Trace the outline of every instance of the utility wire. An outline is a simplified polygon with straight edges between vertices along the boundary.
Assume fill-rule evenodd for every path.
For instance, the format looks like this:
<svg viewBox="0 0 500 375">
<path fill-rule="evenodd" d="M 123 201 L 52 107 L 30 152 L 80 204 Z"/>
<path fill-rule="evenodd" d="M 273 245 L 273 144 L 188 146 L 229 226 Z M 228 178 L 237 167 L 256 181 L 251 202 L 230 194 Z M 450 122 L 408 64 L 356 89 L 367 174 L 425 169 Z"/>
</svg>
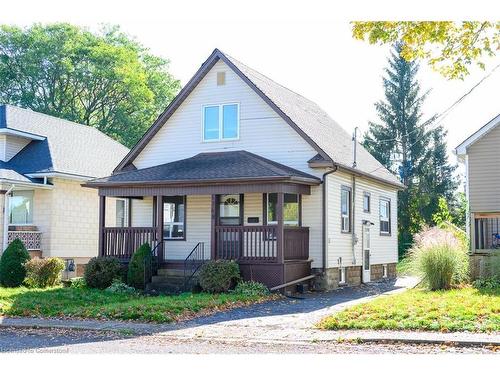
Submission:
<svg viewBox="0 0 500 375">
<path fill-rule="evenodd" d="M 498 64 L 486 75 L 480 80 L 468 91 L 447 108 L 434 118 L 434 120 L 440 119 L 431 125 L 431 131 L 438 127 L 442 122 L 457 105 L 459 104 L 469 95 L 481 84 L 493 74 L 500 66 L 500 64 Z M 411 134 L 422 129 L 419 127 L 406 134 L 401 137 L 407 137 Z M 389 142 L 398 140 L 398 138 L 394 138 L 392 139 L 385 139 L 377 142 Z M 425 134 L 419 138 L 408 147 L 414 146 L 418 142 L 420 141 Z M 368 173 L 372 173 L 386 167 L 382 165 L 379 167 Z M 428 123 L 432 118 L 423 123 L 425 124 Z"/>
</svg>

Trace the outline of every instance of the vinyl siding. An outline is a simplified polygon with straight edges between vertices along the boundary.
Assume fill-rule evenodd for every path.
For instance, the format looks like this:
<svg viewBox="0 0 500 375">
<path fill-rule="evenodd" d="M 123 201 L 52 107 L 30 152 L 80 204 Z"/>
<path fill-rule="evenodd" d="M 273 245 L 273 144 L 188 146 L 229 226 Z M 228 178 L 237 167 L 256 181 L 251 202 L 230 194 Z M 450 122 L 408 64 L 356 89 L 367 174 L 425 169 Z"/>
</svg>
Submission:
<svg viewBox="0 0 500 375">
<path fill-rule="evenodd" d="M 470 212 L 500 212 L 500 195 L 499 191 L 500 181 L 500 176 L 496 171 L 500 162 L 500 154 L 499 150 L 500 142 L 500 127 L 497 127 L 470 146 L 467 151 L 468 159 L 468 176 L 469 196 Z"/>
<path fill-rule="evenodd" d="M 140 227 L 149 227 L 153 226 L 153 197 L 145 197 L 141 200 L 137 199 L 131 199 L 132 221 L 131 226 Z"/>
<path fill-rule="evenodd" d="M 6 138 L 5 149 L 5 161 L 9 161 L 11 159 L 19 152 L 31 142 L 29 141 L 31 140 L 20 137 L 12 136 L 7 136 Z"/>
<path fill-rule="evenodd" d="M 307 161 L 318 153 L 243 81 L 227 66 L 220 60 L 204 78 L 137 157 L 133 163 L 139 169 L 162 164 L 190 157 L 202 152 L 213 152 L 243 150 L 249 151 L 269 159 L 315 175 L 321 175 L 321 171 L 315 170 L 308 167 Z M 207 142 L 202 142 L 202 107 L 207 104 L 239 103 L 240 111 L 240 125 L 239 140 Z M 226 85 L 216 86 L 216 74 L 221 71 L 226 72 Z"/>
<path fill-rule="evenodd" d="M 362 178 L 356 177 L 354 228 L 357 240 L 353 257 L 352 246 L 352 233 L 341 233 L 341 226 L 340 212 L 341 204 L 341 186 L 347 186 L 352 188 L 352 180 L 350 175 L 339 172 L 328 175 L 327 187 L 328 191 L 328 200 L 327 204 L 328 220 L 328 267 L 338 267 L 340 257 L 343 266 L 362 265 L 362 220 L 368 220 L 375 224 L 371 226 L 371 264 L 397 263 L 397 191 Z M 391 199 L 391 236 L 380 235 L 379 203 L 381 197 Z M 363 211 L 363 192 L 370 192 L 371 202 L 370 214 Z"/>
</svg>

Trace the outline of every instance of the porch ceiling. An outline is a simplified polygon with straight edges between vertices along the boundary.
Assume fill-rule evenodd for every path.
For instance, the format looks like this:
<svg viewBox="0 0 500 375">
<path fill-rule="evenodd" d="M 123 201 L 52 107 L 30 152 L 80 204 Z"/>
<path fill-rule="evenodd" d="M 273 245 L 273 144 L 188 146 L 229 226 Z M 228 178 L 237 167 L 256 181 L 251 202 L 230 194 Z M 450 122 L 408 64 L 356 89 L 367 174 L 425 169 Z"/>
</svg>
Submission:
<svg viewBox="0 0 500 375">
<path fill-rule="evenodd" d="M 201 153 L 193 157 L 157 166 L 115 174 L 104 178 L 89 181 L 82 186 L 99 188 L 99 195 L 145 196 L 150 195 L 185 194 L 218 194 L 256 192 L 286 192 L 306 194 L 310 194 L 310 186 L 319 184 L 321 180 L 317 177 L 275 162 L 246 151 L 230 151 L 232 152 Z"/>
</svg>

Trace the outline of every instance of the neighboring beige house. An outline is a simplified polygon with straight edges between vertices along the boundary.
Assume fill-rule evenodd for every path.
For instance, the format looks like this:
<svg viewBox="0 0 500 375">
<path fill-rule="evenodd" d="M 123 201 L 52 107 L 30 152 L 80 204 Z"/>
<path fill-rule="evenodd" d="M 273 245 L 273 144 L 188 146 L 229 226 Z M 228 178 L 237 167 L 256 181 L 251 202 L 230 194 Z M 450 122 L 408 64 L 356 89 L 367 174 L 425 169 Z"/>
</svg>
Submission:
<svg viewBox="0 0 500 375">
<path fill-rule="evenodd" d="M 371 281 L 394 276 L 397 259 L 397 191 L 403 188 L 399 180 L 358 144 L 355 163 L 352 137 L 313 102 L 282 86 L 219 50 L 215 50 L 173 101 L 109 177 L 86 182 L 85 186 L 98 188 L 101 199 L 100 255 L 117 256 L 126 261 L 143 241 L 151 242 L 160 261 L 160 268 L 181 270 L 202 259 L 234 259 L 238 261 L 244 278 L 263 282 L 272 287 L 317 277 L 317 282 L 326 288 Z M 107 198 L 128 197 L 136 206 L 130 213 L 131 220 L 125 228 L 109 227 L 104 224 L 111 217 L 105 206 Z"/>
<path fill-rule="evenodd" d="M 78 124 L 29 110 L 9 105 L 0 105 L 0 202 L 2 209 L 0 213 L 0 239 L 2 243 L 0 253 L 14 238 L 20 238 L 33 256 L 44 257 L 59 257 L 75 264 L 75 272 L 81 273 L 88 259 L 97 255 L 98 211 L 98 196 L 94 189 L 85 188 L 80 185 L 89 179 L 108 175 L 129 150 L 93 127 Z M 109 201 L 109 209 L 112 213 L 119 204 Z M 114 226 L 116 215 L 111 219 Z"/>
<path fill-rule="evenodd" d="M 470 244 L 473 262 L 473 277 L 484 273 L 490 255 L 500 254 L 500 174 L 497 173 L 500 162 L 500 114 L 499 114 L 460 144 L 455 151 L 459 161 L 465 164 L 466 182 L 466 194 L 468 203 L 467 228 L 471 240 Z"/>
</svg>

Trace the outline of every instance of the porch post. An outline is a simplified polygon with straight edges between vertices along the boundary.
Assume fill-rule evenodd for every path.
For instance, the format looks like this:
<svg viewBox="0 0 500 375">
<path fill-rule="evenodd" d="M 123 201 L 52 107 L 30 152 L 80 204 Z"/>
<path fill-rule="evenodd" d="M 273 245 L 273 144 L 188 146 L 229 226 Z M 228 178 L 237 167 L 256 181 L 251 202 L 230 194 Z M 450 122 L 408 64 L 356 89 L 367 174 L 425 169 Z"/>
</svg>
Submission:
<svg viewBox="0 0 500 375">
<path fill-rule="evenodd" d="M 98 242 L 98 252 L 99 256 L 104 256 L 105 254 L 105 250 L 104 246 L 105 244 L 104 237 L 105 219 L 106 197 L 100 194 L 99 199 L 99 228 L 98 235 L 99 233 Z"/>
<path fill-rule="evenodd" d="M 280 192 L 277 195 L 276 218 L 277 220 L 277 259 L 278 263 L 284 263 L 284 222 L 283 218 L 284 200 L 284 193 Z"/>
<path fill-rule="evenodd" d="M 216 223 L 217 202 L 216 195 L 212 195 L 211 198 L 211 241 L 210 243 L 211 255 L 210 259 L 215 260 L 216 258 L 216 242 L 217 244 L 216 237 L 216 233 L 215 229 Z"/>
<path fill-rule="evenodd" d="M 160 196 L 156 196 L 156 228 L 157 232 L 158 254 L 158 259 L 159 263 L 163 262 L 165 258 L 164 257 L 163 234 L 163 223 L 164 219 L 163 214 L 163 196 L 159 195 Z"/>
</svg>

